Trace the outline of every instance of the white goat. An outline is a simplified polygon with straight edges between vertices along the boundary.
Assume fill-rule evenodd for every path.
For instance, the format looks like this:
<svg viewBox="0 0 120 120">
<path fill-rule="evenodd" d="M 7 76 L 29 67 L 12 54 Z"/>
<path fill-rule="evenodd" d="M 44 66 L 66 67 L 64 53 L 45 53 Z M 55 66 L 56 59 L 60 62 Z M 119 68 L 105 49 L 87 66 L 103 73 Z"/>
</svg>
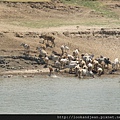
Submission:
<svg viewBox="0 0 120 120">
<path fill-rule="evenodd" d="M 66 59 L 60 59 L 61 67 L 64 68 L 69 62 L 69 60 L 65 58 Z"/>
<path fill-rule="evenodd" d="M 99 62 L 96 60 L 94 59 L 92 60 L 93 68 L 96 72 L 97 70 L 97 66 L 98 68 Z"/>
<path fill-rule="evenodd" d="M 79 57 L 79 49 L 75 49 L 73 52 L 73 56 L 78 57 Z"/>
<path fill-rule="evenodd" d="M 81 59 L 79 61 L 80 66 L 82 67 L 87 64 L 85 62 L 85 61 Z"/>
<path fill-rule="evenodd" d="M 75 59 L 74 56 L 68 54 L 67 56 L 69 60 L 74 60 Z"/>
<path fill-rule="evenodd" d="M 76 68 L 77 66 L 79 62 L 80 61 L 70 61 L 69 66 L 68 64 L 69 69 L 69 73 L 72 73 L 73 69 L 75 70 L 75 66 Z"/>
<path fill-rule="evenodd" d="M 23 46 L 25 50 L 26 48 L 26 50 L 30 49 L 30 46 L 28 44 L 23 43 L 19 46 Z"/>
<path fill-rule="evenodd" d="M 87 63 L 92 62 L 92 57 L 86 53 L 87 54 L 83 54 L 81 55 L 83 60 Z"/>
<path fill-rule="evenodd" d="M 80 68 L 79 64 L 77 65 L 76 65 L 74 69 L 75 69 L 75 76 L 78 76 L 78 71 Z"/>
<path fill-rule="evenodd" d="M 93 68 L 93 64 L 92 63 L 88 63 L 87 66 L 88 67 L 88 71 L 92 71 Z"/>
<path fill-rule="evenodd" d="M 23 46 L 25 51 L 24 50 L 24 54 L 28 55 L 30 51 L 30 46 L 27 44 L 23 43 L 19 46 Z"/>
<path fill-rule="evenodd" d="M 97 72 L 98 76 L 101 76 L 103 72 L 103 69 L 101 67 L 97 67 Z"/>
<path fill-rule="evenodd" d="M 94 75 L 92 71 L 88 71 L 87 69 L 80 68 L 78 71 L 78 76 L 79 78 L 83 78 L 85 76 L 89 76 L 94 78 Z"/>
<path fill-rule="evenodd" d="M 54 54 L 51 54 L 50 57 L 54 62 L 58 60 L 58 59 L 61 57 Z"/>
<path fill-rule="evenodd" d="M 49 59 L 47 55 L 44 59 L 45 60 L 45 64 L 48 65 L 49 61 Z"/>
<path fill-rule="evenodd" d="M 63 45 L 59 48 L 61 48 L 62 54 L 63 56 L 64 53 L 68 53 L 69 49 L 70 48 L 66 45 Z"/>
<path fill-rule="evenodd" d="M 119 59 L 117 58 L 115 58 L 114 63 L 113 61 L 112 66 L 113 70 L 118 70 L 118 69 L 120 65 Z"/>
<path fill-rule="evenodd" d="M 57 60 L 55 63 L 56 70 L 59 69 L 59 71 L 61 67 L 61 63 Z"/>
<path fill-rule="evenodd" d="M 38 47 L 35 49 L 39 51 L 41 56 L 44 57 L 48 56 L 47 55 L 47 52 L 43 49 L 39 47 Z"/>
</svg>

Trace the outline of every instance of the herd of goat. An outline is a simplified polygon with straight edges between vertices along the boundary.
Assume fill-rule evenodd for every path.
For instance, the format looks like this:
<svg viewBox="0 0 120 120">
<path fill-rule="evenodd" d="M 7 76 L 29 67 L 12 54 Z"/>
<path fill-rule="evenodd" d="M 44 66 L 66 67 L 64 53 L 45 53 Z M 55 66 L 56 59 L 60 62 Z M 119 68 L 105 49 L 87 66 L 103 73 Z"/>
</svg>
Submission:
<svg viewBox="0 0 120 120">
<path fill-rule="evenodd" d="M 73 50 L 72 54 L 73 55 L 69 54 L 69 47 L 67 45 L 63 44 L 60 48 L 61 50 L 61 54 L 57 54 L 57 52 L 53 51 L 50 56 L 47 52 L 46 53 L 45 47 L 37 47 L 36 50 L 38 50 L 40 55 L 38 56 L 40 57 L 44 60 L 46 67 L 49 65 L 49 62 L 51 60 L 53 61 L 54 65 L 56 71 L 59 71 L 67 68 L 69 69 L 69 73 L 73 73 L 80 78 L 83 78 L 85 76 L 94 77 L 95 74 L 99 76 L 100 76 L 106 72 L 106 71 L 110 73 L 111 74 L 118 70 L 120 65 L 119 59 L 117 58 L 114 59 L 114 61 L 109 61 L 111 60 L 107 57 L 105 57 L 101 55 L 99 56 L 101 57 L 95 58 L 96 57 L 92 54 L 85 53 L 80 54 L 78 48 L 74 49 L 74 52 Z M 55 38 L 52 36 L 41 35 L 40 38 L 43 38 L 43 44 L 45 44 L 45 40 L 47 40 L 47 45 L 50 41 L 53 48 L 54 46 L 55 48 L 55 41 L 54 43 Z M 21 46 L 23 46 L 27 54 L 30 50 L 30 46 L 24 43 L 22 43 Z M 51 68 L 50 70 L 51 66 L 49 66 L 50 71 L 50 73 L 52 69 Z M 111 66 L 111 70 L 110 67 L 110 65 Z M 109 70 L 110 69 L 110 72 Z"/>
</svg>

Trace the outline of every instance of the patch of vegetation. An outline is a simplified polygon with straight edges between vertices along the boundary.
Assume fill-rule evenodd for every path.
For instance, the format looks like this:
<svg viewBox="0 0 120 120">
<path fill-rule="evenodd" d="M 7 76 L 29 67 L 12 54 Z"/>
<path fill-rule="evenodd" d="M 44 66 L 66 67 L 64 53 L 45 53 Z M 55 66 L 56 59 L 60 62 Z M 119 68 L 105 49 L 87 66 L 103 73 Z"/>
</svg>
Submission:
<svg viewBox="0 0 120 120">
<path fill-rule="evenodd" d="M 112 18 L 110 17 L 115 18 L 119 18 L 117 14 L 109 9 L 103 4 L 101 4 L 103 3 L 98 0 L 61 0 L 63 3 L 68 4 L 82 6 L 89 8 L 93 10 L 95 10 L 96 13 L 100 13 L 104 16 L 108 17 Z"/>
<path fill-rule="evenodd" d="M 6 23 L 10 23 L 10 24 L 18 26 L 22 26 L 32 28 L 44 28 L 55 27 L 71 25 L 78 25 L 93 26 L 97 25 L 98 26 L 100 25 L 107 26 L 105 25 L 110 26 L 115 26 L 120 24 L 119 20 L 117 19 L 109 19 L 112 18 L 117 18 L 117 15 L 112 11 L 107 8 L 106 7 L 103 3 L 98 0 L 61 0 L 63 3 L 77 6 L 83 6 L 87 8 L 89 8 L 96 13 L 100 14 L 100 15 L 102 14 L 103 19 L 99 19 L 99 15 L 98 17 L 91 17 L 87 16 L 87 19 L 83 17 L 75 16 L 76 17 L 75 19 L 69 15 L 70 16 L 67 16 L 69 20 L 67 20 L 67 19 L 63 17 L 63 18 L 61 17 L 60 19 L 56 17 L 45 18 L 43 19 L 44 18 L 37 20 L 39 19 L 34 19 L 34 18 L 27 20 L 29 19 L 19 18 L 21 19 L 17 18 L 12 20 L 13 19 L 10 19 L 6 20 Z M 44 2 L 47 0 L 34 0 L 34 2 L 37 1 L 44 1 Z M 105 17 L 105 20 L 103 16 L 105 16 L 108 18 L 106 19 Z M 25 1 L 27 1 L 27 0 L 22 0 Z M 19 1 L 23 1 L 21 0 L 19 0 Z M 31 1 L 32 0 L 28 0 L 29 1 Z"/>
<path fill-rule="evenodd" d="M 32 20 L 26 21 L 28 20 L 24 21 L 25 20 L 21 21 L 23 20 L 16 22 L 17 21 L 8 22 L 12 25 L 23 26 L 25 27 L 34 28 L 45 28 L 54 27 L 58 27 L 64 25 L 74 25 L 77 23 L 75 22 L 70 22 L 72 21 L 69 22 L 64 20 L 62 21 L 58 19 L 53 19 L 55 20 L 51 19 L 49 20 L 47 20 L 33 21 L 34 20 L 30 21 Z"/>
<path fill-rule="evenodd" d="M 56 19 L 52 20 L 54 19 L 46 20 L 38 20 L 40 21 L 32 20 L 28 20 L 30 21 L 25 20 L 17 21 L 18 22 L 14 21 L 8 23 L 12 25 L 22 26 L 30 28 L 42 28 L 57 27 L 63 26 L 74 25 L 78 25 L 93 26 L 102 26 L 100 25 L 105 26 L 110 26 L 108 25 L 113 26 L 114 26 L 114 27 L 120 24 L 120 22 L 116 21 L 113 22 L 108 20 L 105 21 L 101 20 L 96 20 L 95 18 L 85 19 L 84 18 L 80 20 L 79 19 L 74 21 L 75 20 L 68 21 Z"/>
</svg>

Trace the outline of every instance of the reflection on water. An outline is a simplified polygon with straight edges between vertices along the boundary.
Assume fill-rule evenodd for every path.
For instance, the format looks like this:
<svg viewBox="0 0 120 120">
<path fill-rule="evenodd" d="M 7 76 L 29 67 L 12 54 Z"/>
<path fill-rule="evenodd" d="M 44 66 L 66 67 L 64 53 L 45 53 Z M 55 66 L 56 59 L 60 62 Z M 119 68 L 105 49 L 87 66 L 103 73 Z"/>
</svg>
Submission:
<svg viewBox="0 0 120 120">
<path fill-rule="evenodd" d="M 73 77 L 67 77 L 57 76 L 55 75 L 50 77 L 48 76 L 36 76 L 32 78 L 24 78 L 19 76 L 15 76 L 11 78 L 6 78 L 0 77 L 0 99 L 1 97 L 0 104 L 0 113 L 54 113 L 106 113 L 120 113 L 120 92 L 119 94 L 120 88 L 120 79 L 119 77 L 113 78 L 104 78 L 84 79 L 80 79 Z"/>
</svg>

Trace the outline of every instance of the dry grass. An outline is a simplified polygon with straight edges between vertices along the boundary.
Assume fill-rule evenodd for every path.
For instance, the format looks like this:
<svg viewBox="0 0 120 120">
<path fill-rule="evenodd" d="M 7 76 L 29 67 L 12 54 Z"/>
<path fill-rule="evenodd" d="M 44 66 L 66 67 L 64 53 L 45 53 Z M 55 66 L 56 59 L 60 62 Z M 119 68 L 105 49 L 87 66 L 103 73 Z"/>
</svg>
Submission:
<svg viewBox="0 0 120 120">
<path fill-rule="evenodd" d="M 62 9 L 62 5 L 55 7 L 58 8 L 56 7 L 60 8 L 58 10 L 53 8 L 54 9 L 49 9 L 49 6 L 52 4 L 48 4 L 45 6 L 39 5 L 39 3 L 36 5 L 34 5 L 38 7 L 31 8 L 29 3 L 20 5 L 21 4 L 15 4 L 15 7 L 8 7 L 1 5 L 0 6 L 0 21 L 6 23 L 4 24 L 9 24 L 15 26 L 34 28 L 45 28 L 62 26 L 66 25 L 76 25 L 95 26 L 106 26 L 115 27 L 119 25 L 120 23 L 119 19 L 115 19 L 117 18 L 113 16 L 116 15 L 111 13 L 118 13 L 118 15 L 120 11 L 118 8 L 110 10 L 105 11 L 106 9 L 107 8 L 102 9 L 103 7 L 102 5 L 102 8 L 99 1 L 98 3 L 100 4 L 96 4 L 96 0 L 95 2 L 94 0 L 94 6 L 93 5 L 92 3 L 89 5 L 90 2 L 87 0 L 87 2 L 83 1 L 85 2 L 83 7 L 81 4 L 79 4 L 80 9 L 77 11 L 75 10 L 76 8 L 72 6 L 74 8 L 72 9 L 65 4 L 65 7 L 64 4 Z M 39 1 L 51 1 L 49 0 L 7 0 L 10 1 L 17 1 L 21 2 L 23 1 L 25 2 L 30 1 L 34 2 Z M 114 17 L 105 17 L 108 16 L 111 15 Z M 74 0 L 69 0 L 73 2 L 74 4 Z M 87 5 L 85 3 L 87 3 L 88 7 L 84 6 Z M 99 8 L 99 11 L 97 11 L 97 8 Z M 114 10 L 114 12 L 108 12 L 111 11 Z M 80 3 L 80 2 L 81 0 L 80 1 L 76 0 Z M 95 9 L 91 8 L 92 5 L 93 8 Z M 94 7 L 95 6 L 96 5 L 98 6 Z M 117 12 L 115 11 L 116 9 L 117 11 Z M 67 17 L 67 21 L 66 19 Z"/>
<path fill-rule="evenodd" d="M 72 12 L 73 9 L 71 9 L 68 7 L 59 7 L 62 9 L 58 10 L 50 9 L 46 7 L 40 8 L 31 8 L 29 4 L 22 4 L 24 3 L 19 4 L 15 4 L 15 6 L 10 6 L 10 7 L 3 3 L 1 3 L 0 6 L 0 31 L 7 31 L 12 32 L 10 31 L 19 32 L 23 32 L 23 33 L 27 31 L 44 32 L 42 31 L 49 32 L 47 31 L 52 32 L 56 31 L 60 34 L 54 37 L 56 37 L 55 42 L 57 47 L 53 48 L 47 48 L 47 50 L 50 54 L 52 50 L 58 51 L 56 52 L 61 52 L 60 47 L 63 43 L 69 44 L 70 50 L 70 54 L 75 48 L 79 48 L 81 53 L 92 53 L 96 55 L 96 56 L 101 55 L 109 57 L 113 59 L 116 57 L 120 57 L 119 55 L 120 51 L 119 47 L 120 45 L 119 39 L 115 38 L 101 39 L 96 38 L 92 38 L 88 40 L 87 38 L 78 38 L 66 37 L 61 34 L 60 33 L 67 29 L 69 31 L 73 31 L 77 30 L 75 25 L 79 25 L 79 27 L 80 32 L 83 27 L 84 29 L 83 31 L 90 27 L 99 28 L 106 27 L 106 25 L 111 28 L 115 27 L 119 28 L 120 26 L 119 25 L 120 21 L 113 18 L 107 18 L 96 13 L 90 9 L 82 7 L 80 8 L 80 12 Z M 39 45 L 39 40 L 41 39 L 31 38 L 18 38 L 16 37 L 12 34 L 7 33 L 7 37 L 1 37 L 0 40 L 0 46 L 1 46 L 0 50 L 2 49 L 7 50 L 23 50 L 20 46 L 21 42 L 25 42 L 31 46 L 32 50 L 35 50 L 35 47 Z M 120 12 L 118 8 L 116 8 L 118 12 L 116 13 Z M 63 26 L 64 29 L 61 29 L 60 26 Z M 14 54 L 9 52 L 5 54 Z M 70 28 L 69 25 L 73 25 Z M 14 52 L 15 56 L 17 53 L 15 52 Z M 1 55 L 6 53 L 4 52 L 5 53 L 1 53 Z M 54 26 L 55 28 L 50 28 Z M 18 52 L 19 55 L 19 51 Z"/>
</svg>

